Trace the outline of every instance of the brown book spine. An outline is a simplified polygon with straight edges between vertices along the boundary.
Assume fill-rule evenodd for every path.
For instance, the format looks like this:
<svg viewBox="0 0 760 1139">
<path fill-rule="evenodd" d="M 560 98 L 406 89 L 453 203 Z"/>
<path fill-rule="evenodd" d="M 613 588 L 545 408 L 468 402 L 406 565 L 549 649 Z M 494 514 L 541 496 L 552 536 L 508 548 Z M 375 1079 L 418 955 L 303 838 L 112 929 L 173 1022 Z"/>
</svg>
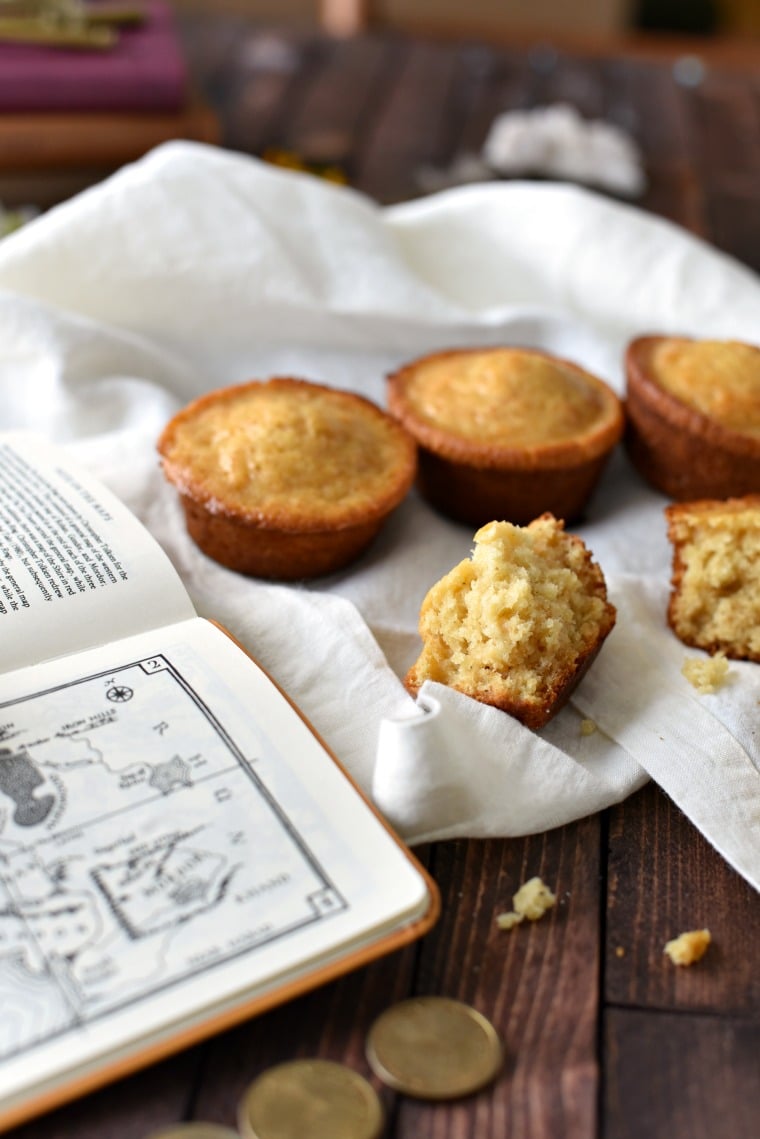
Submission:
<svg viewBox="0 0 760 1139">
<path fill-rule="evenodd" d="M 0 170 L 0 207 L 11 210 L 26 207 L 45 210 L 79 193 L 106 178 L 114 172 L 112 168 L 80 167 L 58 167 L 11 171 Z"/>
<path fill-rule="evenodd" d="M 217 117 L 209 107 L 201 103 L 192 103 L 178 113 L 152 112 L 37 112 L 0 114 L 0 171 L 9 172 L 84 167 L 114 168 L 138 158 L 157 145 L 177 138 L 218 144 L 220 133 Z"/>
</svg>

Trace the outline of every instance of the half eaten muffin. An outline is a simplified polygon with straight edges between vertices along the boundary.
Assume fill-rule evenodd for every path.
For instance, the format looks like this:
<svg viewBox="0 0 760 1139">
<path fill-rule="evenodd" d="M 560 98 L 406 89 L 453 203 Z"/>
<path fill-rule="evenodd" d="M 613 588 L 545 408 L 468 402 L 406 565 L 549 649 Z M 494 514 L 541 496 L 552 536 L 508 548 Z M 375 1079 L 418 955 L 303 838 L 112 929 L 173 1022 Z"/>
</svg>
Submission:
<svg viewBox="0 0 760 1139">
<path fill-rule="evenodd" d="M 760 349 L 742 342 L 699 340 L 682 337 L 648 336 L 633 340 L 626 353 L 627 393 L 627 418 L 626 445 L 633 462 L 643 477 L 658 490 L 677 501 L 707 498 L 727 498 L 760 492 Z"/>
<path fill-rule="evenodd" d="M 292 378 L 275 378 L 266 382 L 255 381 L 210 393 L 190 404 L 169 422 L 158 443 L 166 478 L 178 488 L 190 536 L 209 557 L 238 572 L 272 579 L 297 580 L 334 572 L 360 555 L 408 491 L 415 477 L 416 451 L 414 441 L 394 419 L 365 398 L 319 384 Z"/>
<path fill-rule="evenodd" d="M 623 434 L 622 402 L 604 382 L 570 362 L 534 350 L 500 347 L 452 350 L 429 355 L 409 363 L 388 378 L 388 406 L 420 444 L 418 484 L 422 494 L 439 512 L 471 525 L 481 525 L 495 517 L 523 525 L 547 510 L 569 522 L 582 513 L 614 446 Z"/>
<path fill-rule="evenodd" d="M 760 494 L 727 500 L 706 500 L 672 505 L 665 510 L 673 553 L 672 589 L 668 611 L 668 623 L 682 642 L 713 654 L 721 652 L 727 657 L 760 662 Z"/>
<path fill-rule="evenodd" d="M 595 658 L 615 622 L 616 610 L 608 601 L 604 576 L 580 538 L 564 532 L 563 523 L 546 513 L 523 528 L 504 522 L 491 522 L 476 533 L 473 557 L 460 563 L 430 589 L 421 606 L 419 629 L 424 651 L 405 677 L 405 687 L 415 695 L 425 680 L 436 681 L 507 712 L 532 729 L 545 725 L 566 701 Z"/>
</svg>

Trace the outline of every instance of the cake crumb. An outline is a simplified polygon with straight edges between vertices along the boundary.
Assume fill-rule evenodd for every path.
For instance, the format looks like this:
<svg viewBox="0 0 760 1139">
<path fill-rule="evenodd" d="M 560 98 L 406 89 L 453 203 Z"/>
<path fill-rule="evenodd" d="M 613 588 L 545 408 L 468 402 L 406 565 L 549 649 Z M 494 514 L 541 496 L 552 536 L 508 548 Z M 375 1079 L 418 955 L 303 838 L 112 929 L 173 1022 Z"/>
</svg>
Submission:
<svg viewBox="0 0 760 1139">
<path fill-rule="evenodd" d="M 496 916 L 496 923 L 499 929 L 509 930 L 524 920 L 524 915 L 514 912 L 505 912 Z"/>
<path fill-rule="evenodd" d="M 588 736 L 594 733 L 597 729 L 597 724 L 591 719 L 585 718 L 581 720 L 580 727 L 580 734 L 583 736 Z"/>
<path fill-rule="evenodd" d="M 709 930 L 704 929 L 684 932 L 676 938 L 666 943 L 664 951 L 675 965 L 684 966 L 690 965 L 700 960 L 705 953 L 711 941 L 711 936 Z"/>
<path fill-rule="evenodd" d="M 625 950 L 623 946 L 619 946 L 615 948 L 615 953 L 616 957 L 621 958 L 625 957 Z"/>
<path fill-rule="evenodd" d="M 513 897 L 513 911 L 497 915 L 496 922 L 500 929 L 510 929 L 524 920 L 535 921 L 556 904 L 556 897 L 545 884 L 540 877 L 533 877 L 524 883 Z"/>
<path fill-rule="evenodd" d="M 684 662 L 681 669 L 682 674 L 700 694 L 708 694 L 713 693 L 725 683 L 728 673 L 728 662 L 724 653 L 720 652 L 707 659 L 697 658 L 687 658 Z"/>
</svg>

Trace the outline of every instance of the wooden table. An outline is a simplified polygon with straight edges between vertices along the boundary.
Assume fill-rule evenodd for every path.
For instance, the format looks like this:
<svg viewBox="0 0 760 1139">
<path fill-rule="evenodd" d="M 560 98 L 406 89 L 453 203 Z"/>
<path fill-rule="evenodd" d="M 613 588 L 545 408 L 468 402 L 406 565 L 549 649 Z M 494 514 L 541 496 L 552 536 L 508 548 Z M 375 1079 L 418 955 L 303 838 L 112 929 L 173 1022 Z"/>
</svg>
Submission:
<svg viewBox="0 0 760 1139">
<path fill-rule="evenodd" d="M 465 1101 L 444 1105 L 423 1104 L 380 1089 L 388 1114 L 387 1139 L 756 1139 L 760 1132 L 760 898 L 731 870 L 660 791 L 651 785 L 615 809 L 543 835 L 520 840 L 446 842 L 422 852 L 443 894 L 443 919 L 423 942 L 192 1050 L 12 1132 L 17 1139 L 136 1139 L 174 1121 L 200 1119 L 233 1125 L 239 1094 L 258 1072 L 282 1060 L 313 1055 L 342 1061 L 367 1074 L 362 1043 L 369 1025 L 382 1008 L 410 994 L 443 994 L 470 1002 L 492 1019 L 506 1043 L 506 1069 L 495 1086 Z M 421 165 L 445 166 L 461 151 L 477 150 L 493 117 L 502 110 L 563 100 L 630 129 L 643 148 L 650 180 L 643 207 L 677 221 L 760 270 L 760 81 L 744 66 L 711 65 L 661 50 L 619 54 L 558 48 L 548 43 L 492 47 L 377 34 L 342 42 L 309 35 L 264 33 L 242 20 L 194 16 L 182 25 L 198 86 L 220 113 L 226 145 L 256 154 L 274 146 L 341 165 L 353 185 L 387 203 L 417 195 Z M 560 902 L 547 919 L 509 933 L 498 931 L 493 920 L 522 880 L 536 873 L 555 888 Z M 699 967 L 676 970 L 663 956 L 663 943 L 680 931 L 707 925 L 715 941 Z"/>
</svg>

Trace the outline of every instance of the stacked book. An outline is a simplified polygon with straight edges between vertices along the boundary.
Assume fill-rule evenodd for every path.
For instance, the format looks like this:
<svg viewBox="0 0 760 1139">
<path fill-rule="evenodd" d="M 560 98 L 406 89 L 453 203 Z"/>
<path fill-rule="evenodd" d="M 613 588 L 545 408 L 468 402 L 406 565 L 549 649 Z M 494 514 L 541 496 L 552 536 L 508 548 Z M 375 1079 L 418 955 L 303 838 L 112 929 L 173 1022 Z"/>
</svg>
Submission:
<svg viewBox="0 0 760 1139">
<path fill-rule="evenodd" d="M 145 17 L 139 23 L 120 29 L 114 45 L 100 51 L 46 44 L 0 41 L 0 204 L 5 207 L 34 206 L 45 209 L 92 184 L 161 143 L 177 138 L 216 143 L 219 139 L 218 121 L 210 108 L 190 93 L 186 65 L 170 7 L 161 0 L 146 0 L 140 5 Z"/>
</svg>

